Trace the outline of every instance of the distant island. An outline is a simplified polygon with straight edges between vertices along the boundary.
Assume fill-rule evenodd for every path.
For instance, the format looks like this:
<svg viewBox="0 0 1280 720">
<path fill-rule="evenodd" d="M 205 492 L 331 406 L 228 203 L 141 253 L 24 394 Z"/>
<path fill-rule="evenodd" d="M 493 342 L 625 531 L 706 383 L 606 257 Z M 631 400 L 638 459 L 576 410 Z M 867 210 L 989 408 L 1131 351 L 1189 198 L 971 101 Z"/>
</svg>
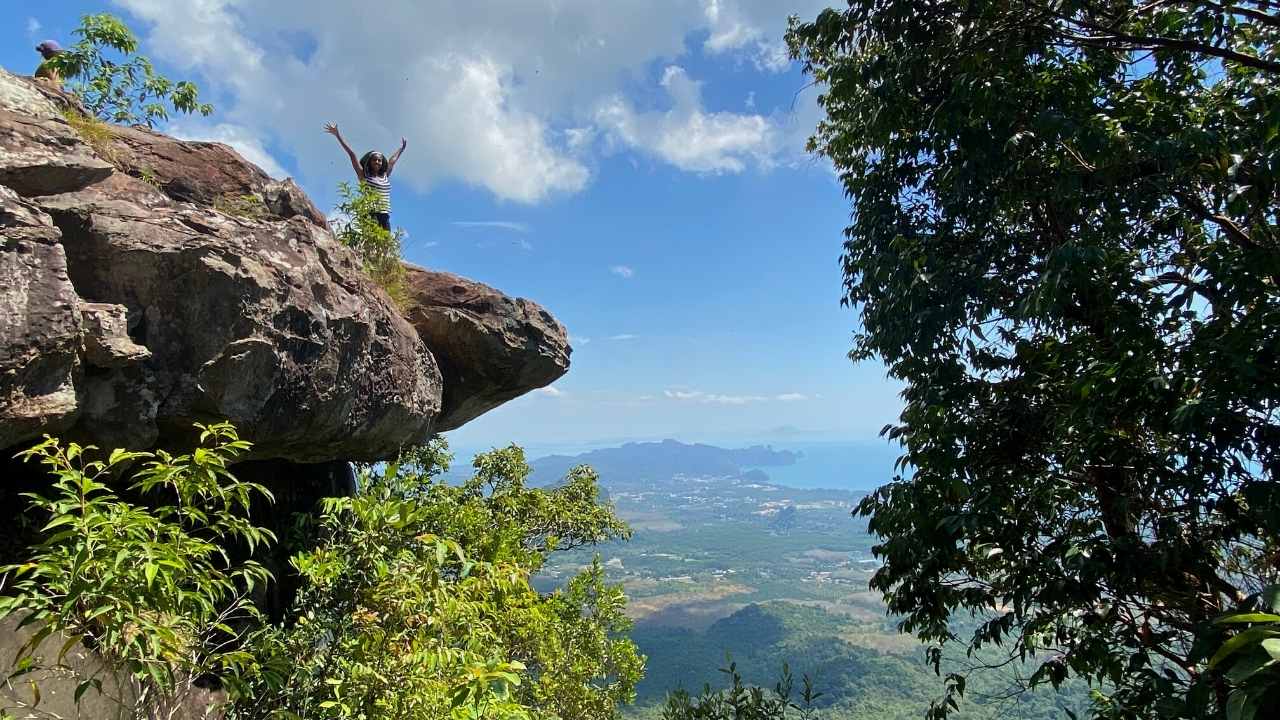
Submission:
<svg viewBox="0 0 1280 720">
<path fill-rule="evenodd" d="M 799 452 L 774 449 L 768 446 L 758 445 L 740 449 L 727 449 L 705 444 L 688 444 L 669 439 L 658 442 L 632 442 L 618 447 L 596 450 L 574 456 L 550 455 L 532 462 L 534 484 L 553 484 L 575 465 L 589 464 L 599 473 L 607 487 L 620 483 L 642 482 L 648 480 L 665 481 L 676 475 L 719 477 L 737 475 L 745 468 L 791 466 L 803 456 Z"/>
</svg>

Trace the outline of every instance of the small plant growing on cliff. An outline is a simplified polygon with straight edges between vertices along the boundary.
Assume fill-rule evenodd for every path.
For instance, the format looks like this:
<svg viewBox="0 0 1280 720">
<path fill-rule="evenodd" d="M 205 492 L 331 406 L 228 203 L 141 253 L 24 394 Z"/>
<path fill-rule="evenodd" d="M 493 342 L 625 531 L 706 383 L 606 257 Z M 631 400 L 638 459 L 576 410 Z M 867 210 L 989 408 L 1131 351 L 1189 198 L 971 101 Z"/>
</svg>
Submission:
<svg viewBox="0 0 1280 720">
<path fill-rule="evenodd" d="M 397 229 L 391 233 L 380 226 L 374 216 L 381 206 L 381 199 L 372 189 L 364 185 L 354 185 L 344 182 L 338 186 L 340 200 L 336 208 L 339 219 L 332 223 L 335 236 L 344 244 L 352 248 L 361 256 L 365 270 L 376 283 L 380 285 L 401 308 L 407 307 L 409 300 L 405 283 L 406 274 L 401 262 L 403 231 Z"/>
<path fill-rule="evenodd" d="M 198 87 L 189 81 L 174 82 L 156 73 L 150 59 L 136 54 L 138 42 L 132 31 L 119 19 L 107 13 L 83 16 L 80 28 L 74 31 L 80 40 L 45 63 L 70 82 L 69 88 L 81 101 L 89 113 L 100 120 L 121 124 L 141 124 L 150 127 L 169 118 L 169 110 L 185 114 L 198 113 L 206 117 L 214 110 L 210 104 L 200 102 Z"/>
<path fill-rule="evenodd" d="M 102 159 L 117 166 L 118 157 L 113 144 L 114 134 L 108 124 L 94 117 L 81 113 L 74 109 L 66 109 L 63 113 L 63 117 L 80 138 Z"/>
<path fill-rule="evenodd" d="M 76 679 L 75 701 L 117 702 L 137 718 L 170 718 L 199 678 L 235 675 L 251 658 L 237 647 L 237 627 L 258 625 L 259 616 L 248 595 L 270 578 L 258 563 L 230 561 L 223 548 L 237 542 L 251 548 L 275 541 L 273 535 L 246 519 L 253 498 L 270 496 L 263 486 L 237 481 L 228 471 L 228 465 L 249 447 L 228 424 L 199 426 L 201 446 L 188 455 L 115 451 L 105 460 L 86 460 L 95 448 L 49 439 L 21 455 L 45 465 L 54 480 L 47 494 L 30 494 L 32 512 L 49 518 L 42 531 L 46 537 L 25 562 L 0 568 L 0 618 L 12 616 L 34 630 L 30 640 L 18 650 L 13 672 L 0 687 L 8 702 L 40 716 L 40 687 L 22 678 L 39 669 L 65 669 L 64 658 L 81 641 L 103 659 L 104 671 Z M 121 498 L 109 486 L 110 479 L 132 469 L 131 496 L 160 502 L 147 507 Z M 110 689 L 124 688 L 118 697 Z"/>
<path fill-rule="evenodd" d="M 158 189 L 161 187 L 161 183 L 154 170 L 148 166 L 143 166 L 138 172 L 138 179 L 151 186 Z"/>
<path fill-rule="evenodd" d="M 236 217 L 253 220 L 261 219 L 267 215 L 267 209 L 265 203 L 259 196 L 252 194 L 222 194 L 215 199 L 213 207 L 222 213 Z"/>
</svg>

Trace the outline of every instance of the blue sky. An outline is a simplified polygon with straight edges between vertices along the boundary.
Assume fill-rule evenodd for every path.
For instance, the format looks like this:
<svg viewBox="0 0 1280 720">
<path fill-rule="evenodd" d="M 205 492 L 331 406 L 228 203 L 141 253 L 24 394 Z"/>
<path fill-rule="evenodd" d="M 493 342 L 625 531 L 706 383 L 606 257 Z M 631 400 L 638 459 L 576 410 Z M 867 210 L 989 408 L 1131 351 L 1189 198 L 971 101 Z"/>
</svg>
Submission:
<svg viewBox="0 0 1280 720">
<path fill-rule="evenodd" d="M 563 447 L 661 437 L 729 443 L 822 440 L 877 443 L 877 431 L 898 413 L 897 389 L 878 364 L 852 365 L 846 357 L 857 316 L 841 306 L 840 243 L 850 208 L 827 163 L 803 154 L 803 141 L 818 119 L 814 90 L 778 50 L 789 12 L 812 17 L 823 4 L 806 0 L 576 0 L 377 3 L 223 0 L 34 3 L 0 0 L 0 66 L 27 74 L 38 61 L 32 46 L 47 37 L 67 43 L 82 13 L 108 11 L 122 15 L 142 37 L 143 49 L 169 77 L 194 79 L 218 109 L 210 119 L 180 119 L 167 130 L 187 137 L 228 141 L 272 173 L 294 175 L 322 208 L 332 206 L 335 184 L 351 175 L 346 159 L 320 127 L 336 121 L 357 149 L 392 150 L 402 135 L 410 143 L 395 177 L 394 222 L 408 230 L 407 258 L 416 264 L 456 272 L 543 304 L 567 326 L 574 340 L 573 369 L 551 389 L 521 398 L 450 435 L 456 446 L 519 444 Z"/>
</svg>

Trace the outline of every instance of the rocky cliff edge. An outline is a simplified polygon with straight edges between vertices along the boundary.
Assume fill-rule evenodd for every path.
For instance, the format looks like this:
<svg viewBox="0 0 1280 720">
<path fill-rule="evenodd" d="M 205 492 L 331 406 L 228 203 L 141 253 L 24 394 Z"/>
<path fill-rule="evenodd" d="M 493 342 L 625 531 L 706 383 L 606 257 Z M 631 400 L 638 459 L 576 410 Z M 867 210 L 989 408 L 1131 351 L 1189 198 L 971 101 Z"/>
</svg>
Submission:
<svg viewBox="0 0 1280 720">
<path fill-rule="evenodd" d="M 333 238 L 323 215 L 292 180 L 276 181 L 223 144 L 182 141 L 144 130 L 84 122 L 73 99 L 45 84 L 0 71 L 0 451 L 17 448 L 48 433 L 104 447 L 146 448 L 189 443 L 192 423 L 231 420 L 255 446 L 254 457 L 302 463 L 384 459 L 436 432 L 452 429 L 523 393 L 549 384 L 568 371 L 570 350 L 565 329 L 542 307 L 455 275 L 410 267 L 411 307 L 399 308 L 363 273 L 358 256 Z"/>
</svg>

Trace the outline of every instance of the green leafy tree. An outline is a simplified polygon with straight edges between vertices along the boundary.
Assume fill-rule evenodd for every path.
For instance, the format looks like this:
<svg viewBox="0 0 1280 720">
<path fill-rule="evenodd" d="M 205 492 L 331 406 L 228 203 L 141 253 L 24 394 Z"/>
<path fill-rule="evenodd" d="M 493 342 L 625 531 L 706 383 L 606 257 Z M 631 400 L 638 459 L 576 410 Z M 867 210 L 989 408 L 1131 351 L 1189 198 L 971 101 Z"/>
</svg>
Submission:
<svg viewBox="0 0 1280 720">
<path fill-rule="evenodd" d="M 84 16 L 75 34 L 81 39 L 73 46 L 46 61 L 46 65 L 71 82 L 70 89 L 82 102 L 89 113 L 101 120 L 121 124 L 142 124 L 150 127 L 169 118 L 169 109 L 185 114 L 198 113 L 207 117 L 214 110 L 210 104 L 200 102 L 198 87 L 190 81 L 174 82 L 156 73 L 150 59 L 137 54 L 138 39 L 119 18 L 104 13 Z"/>
<path fill-rule="evenodd" d="M 436 480 L 448 459 L 443 443 L 434 443 L 387 467 L 363 469 L 358 496 L 326 500 L 315 548 L 297 554 L 292 562 L 303 580 L 289 625 L 258 638 L 262 683 L 249 689 L 232 713 L 235 718 L 355 718 L 409 720 L 433 718 L 570 718 L 590 720 L 616 717 L 618 703 L 631 700 L 644 663 L 625 633 L 629 629 L 621 588 L 606 584 L 598 561 L 550 596 L 537 593 L 528 582 L 551 551 L 626 536 L 626 527 L 598 502 L 595 475 L 579 467 L 555 490 L 527 489 L 523 483 L 530 471 L 519 448 L 500 449 L 475 459 L 476 476 L 458 486 Z"/>
<path fill-rule="evenodd" d="M 382 199 L 371 187 L 362 183 L 355 185 L 343 181 L 338 187 L 340 201 L 335 209 L 339 219 L 332 222 L 333 231 L 339 241 L 352 248 L 360 255 L 366 272 L 401 308 L 408 304 L 408 296 L 405 281 L 406 274 L 401 259 L 403 231 L 398 228 L 389 232 L 378 224 L 375 215 L 382 207 Z"/>
<path fill-rule="evenodd" d="M 708 684 L 697 698 L 682 690 L 669 694 L 662 716 L 663 720 L 810 720 L 815 717 L 814 702 L 823 694 L 816 691 L 807 675 L 802 678 L 802 688 L 798 698 L 793 699 L 794 679 L 788 666 L 784 663 L 780 679 L 771 692 L 745 684 L 736 664 L 730 661 L 727 668 L 721 668 L 721 672 L 729 676 L 730 686 L 722 690 L 713 690 Z"/>
<path fill-rule="evenodd" d="M 18 652 L 4 688 L 41 669 L 69 669 L 64 657 L 80 642 L 93 648 L 103 661 L 102 673 L 75 678 L 77 704 L 90 688 L 128 710 L 135 718 L 169 718 L 176 712 L 196 681 L 205 677 L 230 678 L 251 665 L 252 657 L 238 647 L 243 630 L 261 621 L 250 595 L 270 578 L 257 562 L 232 562 L 224 550 L 228 543 L 242 543 L 251 549 L 274 540 L 270 532 L 253 525 L 246 517 L 254 497 L 271 497 L 263 487 L 238 481 L 228 471 L 228 465 L 249 447 L 228 424 L 199 426 L 201 446 L 188 455 L 115 451 L 105 460 L 88 460 L 93 448 L 48 439 L 22 454 L 45 465 L 54 480 L 47 494 L 30 494 L 31 512 L 48 517 L 43 539 L 26 562 L 0 568 L 0 617 L 15 616 L 36 631 Z M 131 474 L 131 494 L 153 502 L 144 506 L 121 498 L 111 488 L 112 479 Z M 8 692 L 11 700 L 40 718 L 40 689 L 32 683 L 28 699 Z M 38 652 L 46 638 L 60 638 L 64 643 L 54 658 Z M 124 688 L 122 696 L 111 696 L 112 688 Z"/>
<path fill-rule="evenodd" d="M 854 207 L 843 255 L 846 299 L 862 317 L 852 359 L 881 359 L 905 386 L 903 415 L 886 433 L 904 446 L 903 475 L 862 502 L 884 564 L 872 580 L 906 630 L 934 643 L 997 650 L 1038 665 L 1030 682 L 1058 684 L 1070 676 L 1084 677 L 1099 689 L 1096 715 L 1121 718 L 1261 717 L 1257 708 L 1280 707 L 1269 659 L 1253 652 L 1255 675 L 1213 659 L 1221 649 L 1272 631 L 1214 621 L 1228 613 L 1268 611 L 1265 591 L 1280 576 L 1280 491 L 1275 480 L 1280 442 L 1280 241 L 1276 180 L 1280 165 L 1280 13 L 1268 2 L 1070 0 L 960 1 L 850 0 L 846 10 L 791 24 L 789 46 L 820 88 L 824 119 L 809 146 L 832 160 Z M 945 717 L 964 688 L 965 676 L 953 673 L 930 716 Z M 953 620 L 979 619 L 972 634 L 958 635 Z"/>
</svg>

